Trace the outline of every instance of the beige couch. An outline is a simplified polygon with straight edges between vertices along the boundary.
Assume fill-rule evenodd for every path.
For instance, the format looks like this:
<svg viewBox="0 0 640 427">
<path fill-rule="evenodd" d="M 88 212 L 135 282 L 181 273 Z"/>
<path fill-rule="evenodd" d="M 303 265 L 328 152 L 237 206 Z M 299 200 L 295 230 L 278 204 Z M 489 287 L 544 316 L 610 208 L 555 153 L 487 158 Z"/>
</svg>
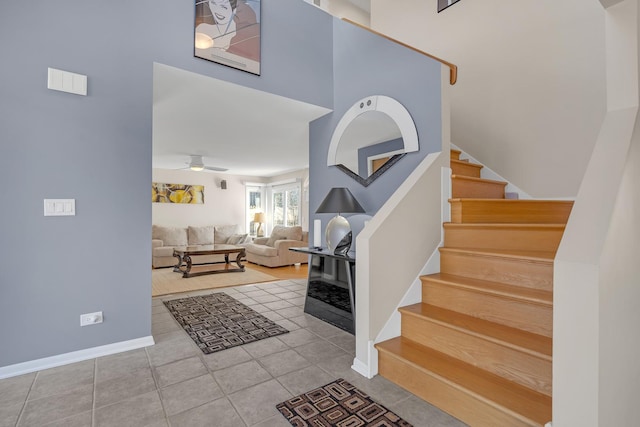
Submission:
<svg viewBox="0 0 640 427">
<path fill-rule="evenodd" d="M 221 243 L 241 245 L 244 246 L 250 239 L 247 234 L 241 234 L 239 225 L 207 226 L 169 227 L 157 225 L 152 225 L 152 268 L 175 266 L 177 258 L 173 256 L 173 251 L 176 246 L 189 246 L 208 245 Z M 224 255 L 211 255 L 207 256 L 193 256 L 193 264 L 224 261 Z"/>
<path fill-rule="evenodd" d="M 254 241 L 245 245 L 247 261 L 269 267 L 276 267 L 308 262 L 308 255 L 291 251 L 288 248 L 295 247 L 308 247 L 308 232 L 303 232 L 300 226 L 289 227 L 279 226 L 275 226 L 270 237 L 260 238 L 254 239 Z"/>
</svg>

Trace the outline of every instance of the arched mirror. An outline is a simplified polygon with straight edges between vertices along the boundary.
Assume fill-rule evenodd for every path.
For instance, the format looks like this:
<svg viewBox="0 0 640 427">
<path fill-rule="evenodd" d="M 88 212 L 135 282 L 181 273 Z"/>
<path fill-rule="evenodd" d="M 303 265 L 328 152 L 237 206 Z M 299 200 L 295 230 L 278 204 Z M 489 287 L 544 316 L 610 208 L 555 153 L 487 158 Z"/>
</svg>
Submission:
<svg viewBox="0 0 640 427">
<path fill-rule="evenodd" d="M 371 96 L 356 102 L 344 115 L 336 127 L 330 145 L 327 163 L 330 167 L 334 165 L 366 187 L 407 153 L 418 150 L 418 138 L 414 122 L 405 107 L 396 100 L 385 96 Z"/>
</svg>

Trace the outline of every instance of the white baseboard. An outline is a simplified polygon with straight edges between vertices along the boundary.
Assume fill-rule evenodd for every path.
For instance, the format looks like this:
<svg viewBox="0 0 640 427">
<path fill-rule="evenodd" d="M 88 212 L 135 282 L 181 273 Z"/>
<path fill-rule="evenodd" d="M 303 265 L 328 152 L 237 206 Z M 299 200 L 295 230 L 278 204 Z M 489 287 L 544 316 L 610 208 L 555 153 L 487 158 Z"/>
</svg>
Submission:
<svg viewBox="0 0 640 427">
<path fill-rule="evenodd" d="M 152 336 L 148 336 L 135 339 L 91 348 L 39 359 L 20 363 L 3 367 L 0 367 L 0 379 L 12 377 L 33 372 L 78 362 L 95 358 L 145 347 L 156 344 Z"/>
<path fill-rule="evenodd" d="M 373 378 L 378 372 L 378 353 L 374 346 L 374 342 L 370 339 L 367 344 L 367 358 L 370 364 L 366 364 L 366 363 L 356 358 L 354 358 L 353 364 L 351 368 L 357 372 L 361 375 L 369 379 Z"/>
</svg>

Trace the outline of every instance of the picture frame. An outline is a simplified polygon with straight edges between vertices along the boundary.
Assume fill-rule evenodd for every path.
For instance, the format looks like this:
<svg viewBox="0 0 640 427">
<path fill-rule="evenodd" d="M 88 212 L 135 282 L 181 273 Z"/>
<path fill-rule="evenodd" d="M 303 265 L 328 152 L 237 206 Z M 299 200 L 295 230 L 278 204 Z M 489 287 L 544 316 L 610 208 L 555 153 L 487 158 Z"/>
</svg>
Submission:
<svg viewBox="0 0 640 427">
<path fill-rule="evenodd" d="M 461 0 L 438 0 L 438 13 L 439 13 L 456 3 Z"/>
<path fill-rule="evenodd" d="M 204 185 L 177 184 L 152 182 L 152 203 L 164 203 L 187 204 L 204 204 Z"/>
<path fill-rule="evenodd" d="M 261 0 L 195 0 L 194 39 L 194 56 L 203 59 L 251 73 L 260 76 L 261 68 Z"/>
</svg>

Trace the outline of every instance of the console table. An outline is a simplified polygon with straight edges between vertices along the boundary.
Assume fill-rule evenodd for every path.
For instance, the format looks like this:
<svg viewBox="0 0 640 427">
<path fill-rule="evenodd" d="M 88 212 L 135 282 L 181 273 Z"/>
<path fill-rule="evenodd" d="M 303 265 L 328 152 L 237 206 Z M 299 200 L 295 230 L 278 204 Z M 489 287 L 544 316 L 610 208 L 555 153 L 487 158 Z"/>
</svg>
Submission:
<svg viewBox="0 0 640 427">
<path fill-rule="evenodd" d="M 292 251 L 304 253 L 311 255 L 308 267 L 308 285 L 304 311 L 309 314 L 355 335 L 355 254 L 337 255 L 325 248 L 323 249 L 300 247 L 289 249 Z"/>
</svg>

